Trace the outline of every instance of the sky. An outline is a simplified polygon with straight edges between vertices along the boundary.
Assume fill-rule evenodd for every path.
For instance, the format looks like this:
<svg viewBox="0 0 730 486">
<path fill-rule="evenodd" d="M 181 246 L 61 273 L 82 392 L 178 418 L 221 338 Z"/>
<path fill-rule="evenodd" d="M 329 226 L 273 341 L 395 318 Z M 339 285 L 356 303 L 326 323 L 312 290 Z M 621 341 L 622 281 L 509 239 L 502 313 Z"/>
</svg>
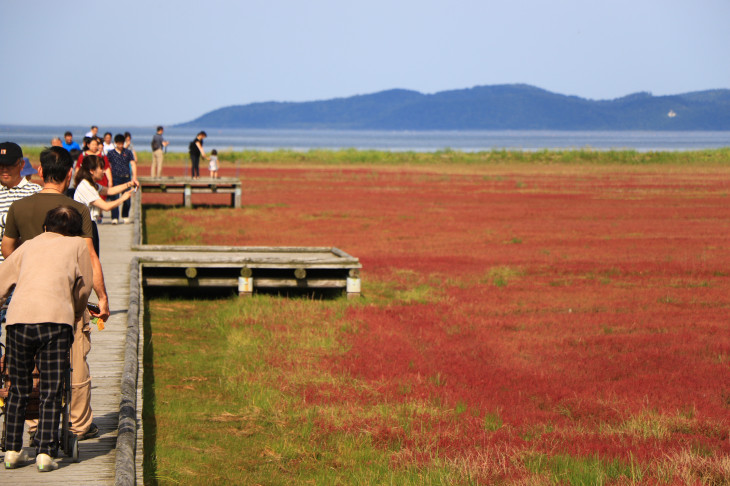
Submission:
<svg viewBox="0 0 730 486">
<path fill-rule="evenodd" d="M 0 0 L 0 125 L 169 125 L 189 121 L 217 108 L 266 101 L 312 101 L 372 93 L 397 88 L 429 93 L 486 85 L 524 83 L 558 93 L 593 99 L 612 99 L 641 91 L 662 95 L 730 87 L 730 67 L 727 50 L 730 45 L 730 0 L 215 0 L 126 0 L 119 2 L 68 0 Z"/>
</svg>

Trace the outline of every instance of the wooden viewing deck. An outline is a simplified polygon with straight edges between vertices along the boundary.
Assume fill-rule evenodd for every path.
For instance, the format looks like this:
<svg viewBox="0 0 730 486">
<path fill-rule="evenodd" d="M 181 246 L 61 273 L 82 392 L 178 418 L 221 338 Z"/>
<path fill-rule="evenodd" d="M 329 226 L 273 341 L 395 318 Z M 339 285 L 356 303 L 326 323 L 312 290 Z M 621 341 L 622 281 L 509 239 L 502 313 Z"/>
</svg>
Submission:
<svg viewBox="0 0 730 486">
<path fill-rule="evenodd" d="M 211 178 L 202 178 L 195 180 L 189 178 L 179 177 L 162 177 L 158 178 L 148 177 L 139 177 L 140 188 L 143 193 L 170 193 L 183 195 L 183 203 L 186 208 L 192 208 L 192 199 L 193 194 L 214 194 L 218 193 L 231 195 L 231 206 L 235 208 L 241 208 L 241 201 L 242 185 L 240 179 L 230 177 L 213 179 Z"/>
<path fill-rule="evenodd" d="M 147 286 L 186 287 L 203 286 L 236 287 L 241 295 L 251 295 L 257 288 L 340 289 L 350 297 L 360 295 L 360 265 L 359 260 L 335 248 L 151 246 L 142 244 L 141 194 L 136 194 L 133 205 L 134 224 L 120 225 L 102 224 L 99 228 L 101 243 L 101 260 L 110 301 L 111 315 L 104 331 L 92 330 L 92 348 L 88 358 L 92 379 L 92 405 L 94 421 L 100 428 L 99 437 L 79 443 L 80 462 L 75 464 L 60 452 L 58 471 L 40 475 L 33 464 L 17 469 L 0 471 L 0 484 L 78 484 L 83 483 L 128 485 L 143 484 L 142 452 L 143 434 L 142 424 L 143 342 L 143 288 Z M 35 453 L 28 446 L 26 434 L 26 449 L 33 458 Z"/>
</svg>

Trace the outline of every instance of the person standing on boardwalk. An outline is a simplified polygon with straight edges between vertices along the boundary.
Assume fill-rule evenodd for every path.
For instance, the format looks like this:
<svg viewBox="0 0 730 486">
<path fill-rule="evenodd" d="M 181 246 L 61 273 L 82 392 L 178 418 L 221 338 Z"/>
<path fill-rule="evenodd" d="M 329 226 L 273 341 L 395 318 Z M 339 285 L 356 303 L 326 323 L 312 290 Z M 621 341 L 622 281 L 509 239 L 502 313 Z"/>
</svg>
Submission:
<svg viewBox="0 0 730 486">
<path fill-rule="evenodd" d="M 200 158 L 207 159 L 203 147 L 203 141 L 207 136 L 206 131 L 201 131 L 189 145 L 189 152 L 191 163 L 191 175 L 193 179 L 198 179 L 200 175 L 199 172 L 199 166 Z"/>
<path fill-rule="evenodd" d="M 85 204 L 90 210 L 92 218 L 94 246 L 96 253 L 100 256 L 100 244 L 97 226 L 93 219 L 100 218 L 101 211 L 109 211 L 121 205 L 131 197 L 132 193 L 129 189 L 134 189 L 134 183 L 130 181 L 125 184 L 109 187 L 100 184 L 104 176 L 105 163 L 103 157 L 95 155 L 88 155 L 83 158 L 81 166 L 77 169 L 74 180 L 76 188 L 74 195 L 74 200 Z M 120 198 L 113 201 L 105 201 L 101 196 L 122 194 Z"/>
<path fill-rule="evenodd" d="M 93 271 L 88 247 L 81 237 L 83 224 L 81 214 L 70 206 L 61 206 L 50 210 L 43 221 L 44 232 L 21 246 L 0 267 L 0 296 L 6 297 L 14 286 L 13 297 L 9 305 L 6 324 L 7 334 L 7 367 L 11 383 L 7 404 L 5 455 L 4 460 L 6 469 L 16 468 L 29 459 L 22 449 L 26 407 L 33 383 L 32 373 L 35 365 L 39 372 L 39 425 L 33 439 L 36 451 L 36 466 L 41 473 L 59 468 L 55 458 L 57 454 L 62 397 L 63 375 L 67 365 L 67 355 L 73 339 L 73 326 L 84 314 L 92 287 Z"/>
<path fill-rule="evenodd" d="M 25 179 L 30 183 L 32 176 L 38 173 L 36 169 L 32 167 L 31 163 L 27 157 L 23 157 L 24 165 L 20 173 L 21 177 Z M 0 238 L 1 241 L 1 235 Z"/>
<path fill-rule="evenodd" d="M 4 234 L 8 210 L 13 202 L 36 193 L 43 189 L 39 185 L 28 181 L 21 173 L 25 164 L 21 147 L 12 142 L 5 142 L 0 145 L 0 241 Z M 0 263 L 4 260 L 0 253 Z"/>
<path fill-rule="evenodd" d="M 101 157 L 104 165 L 103 168 L 103 176 L 99 184 L 105 187 L 109 187 L 112 178 L 107 157 L 102 154 L 102 142 L 97 136 L 89 140 L 88 149 L 80 154 L 75 165 L 74 172 L 74 179 L 71 180 L 75 188 L 75 174 L 79 169 L 84 158 L 89 155 L 95 155 Z M 97 223 L 101 225 L 102 215 L 100 212 L 97 216 Z M 102 196 L 105 201 L 107 196 Z"/>
<path fill-rule="evenodd" d="M 36 193 L 43 189 L 37 184 L 31 183 L 23 174 L 25 163 L 21 147 L 12 142 L 5 142 L 0 145 L 0 240 L 4 234 L 8 210 L 13 202 Z M 6 310 L 5 305 L 0 311 L 0 324 L 4 321 Z M 0 264 L 4 259 L 0 253 Z"/>
<path fill-rule="evenodd" d="M 218 150 L 214 149 L 211 151 L 211 155 L 209 159 L 209 167 L 210 177 L 214 179 L 218 179 L 219 164 L 217 155 L 217 151 Z"/>
<path fill-rule="evenodd" d="M 83 237 L 90 255 L 93 269 L 93 288 L 98 298 L 99 312 L 92 314 L 105 322 L 110 315 L 108 295 L 106 291 L 102 267 L 93 245 L 93 227 L 88 207 L 64 195 L 71 178 L 73 162 L 68 151 L 60 147 L 50 147 L 40 153 L 41 166 L 38 173 L 44 181 L 43 188 L 40 192 L 14 202 L 8 212 L 5 233 L 0 248 L 6 259 L 23 244 L 43 233 L 43 222 L 48 211 L 61 206 L 70 206 L 76 208 L 82 216 L 83 226 Z M 82 440 L 98 435 L 98 427 L 92 422 L 93 416 L 90 404 L 91 390 L 91 380 L 86 356 L 91 348 L 90 338 L 89 313 L 85 312 L 82 318 L 74 323 L 74 334 L 71 352 L 72 370 L 72 394 L 70 410 L 71 432 L 75 434 Z"/>
<path fill-rule="evenodd" d="M 81 148 L 78 143 L 73 140 L 73 135 L 71 131 L 66 131 L 64 135 L 64 139 L 63 146 L 67 151 L 71 152 L 74 150 L 81 152 Z"/>
<path fill-rule="evenodd" d="M 106 132 L 103 137 L 102 152 L 102 154 L 106 156 L 107 155 L 109 151 L 113 150 L 115 146 L 113 142 L 112 135 L 110 132 Z"/>
<path fill-rule="evenodd" d="M 127 131 L 124 134 L 125 137 L 124 148 L 132 152 L 132 153 L 134 157 L 135 163 L 137 163 L 138 159 L 136 151 L 134 145 L 132 141 L 132 137 L 131 133 Z"/>
<path fill-rule="evenodd" d="M 153 136 L 151 144 L 152 152 L 152 163 L 150 176 L 158 178 L 161 177 L 164 158 L 164 149 L 168 146 L 169 142 L 164 139 L 163 136 L 164 129 L 162 126 L 158 126 L 156 130 L 156 134 Z"/>
<path fill-rule="evenodd" d="M 94 138 L 98 136 L 98 126 L 94 125 L 93 124 L 90 128 L 90 129 L 85 135 L 85 137 L 92 138 Z"/>
<path fill-rule="evenodd" d="M 125 140 L 125 136 L 121 134 L 117 134 L 114 138 L 115 148 L 107 153 L 108 160 L 111 167 L 112 181 L 112 185 L 121 185 L 126 184 L 132 181 L 135 186 L 139 185 L 137 178 L 137 165 L 133 153 L 129 150 L 124 148 Z M 126 200 L 122 206 L 122 223 L 129 223 L 130 200 Z M 119 221 L 119 208 L 116 207 L 111 210 L 112 224 L 117 224 Z M 119 196 L 117 195 L 108 195 L 108 201 L 115 201 Z"/>
</svg>

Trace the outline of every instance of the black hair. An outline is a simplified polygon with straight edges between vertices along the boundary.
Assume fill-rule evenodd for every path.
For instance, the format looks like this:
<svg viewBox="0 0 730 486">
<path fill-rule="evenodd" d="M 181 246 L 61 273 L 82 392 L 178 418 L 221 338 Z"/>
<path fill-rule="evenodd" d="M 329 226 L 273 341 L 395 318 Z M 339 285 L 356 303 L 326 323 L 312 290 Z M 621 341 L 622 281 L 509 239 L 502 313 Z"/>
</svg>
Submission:
<svg viewBox="0 0 730 486">
<path fill-rule="evenodd" d="M 69 171 L 73 166 L 71 154 L 64 147 L 52 146 L 43 150 L 40 155 L 40 159 L 44 182 L 49 182 L 60 183 L 64 181 Z"/>
<path fill-rule="evenodd" d="M 83 139 L 83 151 L 88 150 L 88 146 L 89 142 L 93 139 L 90 137 L 86 137 L 86 135 Z"/>
<path fill-rule="evenodd" d="M 98 126 L 94 125 L 93 125 L 89 128 L 92 130 L 96 128 L 98 131 Z"/>
<path fill-rule="evenodd" d="M 217 151 L 218 150 L 214 149 L 211 151 L 211 155 L 217 155 Z"/>
<path fill-rule="evenodd" d="M 50 232 L 58 233 L 65 236 L 83 236 L 83 222 L 82 217 L 78 210 L 70 206 L 60 206 L 48 211 L 43 224 L 45 231 Z"/>
<path fill-rule="evenodd" d="M 125 140 L 127 137 L 131 138 L 132 136 L 130 132 L 126 131 L 124 134 Z"/>
<path fill-rule="evenodd" d="M 111 132 L 105 132 L 104 135 L 105 138 L 108 134 L 111 138 L 112 134 Z"/>
<path fill-rule="evenodd" d="M 116 134 L 114 138 L 114 142 L 116 143 L 123 142 L 121 143 L 125 142 L 126 137 L 122 134 Z"/>
<path fill-rule="evenodd" d="M 207 133 L 204 131 L 200 131 L 198 135 L 198 136 L 202 135 L 206 137 L 207 137 Z"/>
<path fill-rule="evenodd" d="M 72 136 L 72 132 L 68 131 L 67 130 L 64 134 L 64 139 L 67 136 Z"/>
<path fill-rule="evenodd" d="M 164 129 L 163 126 L 157 126 L 157 127 L 156 131 L 158 132 Z"/>
<path fill-rule="evenodd" d="M 93 178 L 91 172 L 100 166 L 103 170 L 105 167 L 104 162 L 101 157 L 94 155 L 87 155 L 82 160 L 82 162 L 77 171 L 74 180 L 77 188 L 82 180 L 87 180 L 94 188 L 96 183 Z"/>
</svg>

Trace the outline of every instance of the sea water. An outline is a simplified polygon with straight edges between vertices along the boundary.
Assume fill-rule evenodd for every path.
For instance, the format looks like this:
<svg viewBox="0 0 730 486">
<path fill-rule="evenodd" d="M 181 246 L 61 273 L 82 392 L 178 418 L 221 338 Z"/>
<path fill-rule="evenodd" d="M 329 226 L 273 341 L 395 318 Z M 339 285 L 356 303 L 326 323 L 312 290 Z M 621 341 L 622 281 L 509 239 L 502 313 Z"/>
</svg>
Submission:
<svg viewBox="0 0 730 486">
<path fill-rule="evenodd" d="M 730 147 L 730 131 L 560 131 L 538 130 L 458 131 L 405 131 L 290 129 L 212 129 L 206 129 L 207 136 L 203 145 L 209 149 L 241 151 L 247 149 L 268 151 L 282 149 L 305 151 L 316 149 L 343 149 L 432 152 L 446 150 L 469 152 L 500 150 L 515 150 L 522 151 L 578 149 L 656 151 L 682 151 Z M 62 137 L 66 130 L 72 131 L 75 140 L 80 143 L 89 127 L 18 126 L 0 125 L 0 141 L 12 141 L 24 146 L 47 146 L 54 136 Z M 167 150 L 171 152 L 186 152 L 191 141 L 199 130 L 190 128 L 166 127 L 163 135 L 170 143 Z M 149 151 L 151 139 L 155 132 L 155 127 L 102 127 L 99 132 L 122 133 L 129 130 L 137 151 Z"/>
</svg>

